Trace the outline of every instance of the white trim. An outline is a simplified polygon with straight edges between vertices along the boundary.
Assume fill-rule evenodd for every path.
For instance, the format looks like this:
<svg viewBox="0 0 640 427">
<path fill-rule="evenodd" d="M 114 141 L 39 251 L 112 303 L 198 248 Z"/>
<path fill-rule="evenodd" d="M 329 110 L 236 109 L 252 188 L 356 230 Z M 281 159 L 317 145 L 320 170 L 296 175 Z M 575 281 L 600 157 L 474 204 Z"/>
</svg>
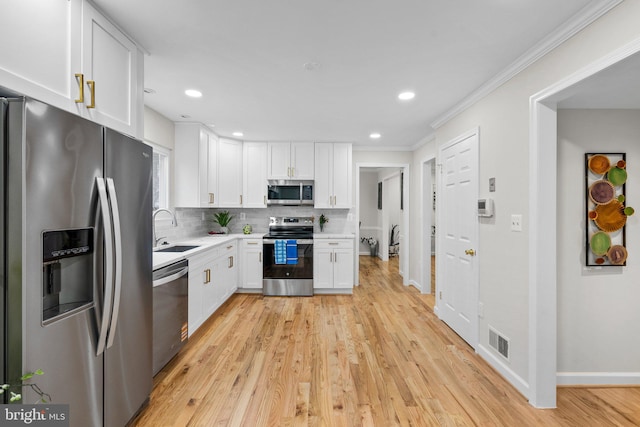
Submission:
<svg viewBox="0 0 640 427">
<path fill-rule="evenodd" d="M 416 151 L 412 147 L 406 146 L 394 146 L 390 145 L 384 146 L 373 146 L 357 145 L 353 145 L 352 149 L 355 151 L 379 152 L 409 152 Z"/>
<path fill-rule="evenodd" d="M 557 245 L 556 226 L 557 211 L 556 206 L 557 181 L 555 172 L 557 168 L 557 115 L 555 110 L 559 100 L 563 99 L 563 91 L 591 76 L 640 51 L 640 37 L 530 97 L 529 185 L 529 217 L 531 218 L 529 233 L 529 401 L 535 407 L 556 407 L 556 388 L 558 377 L 556 370 L 557 346 L 556 340 L 557 330 L 556 308 L 557 300 L 557 286 L 556 279 L 557 269 L 555 255 Z M 545 230 L 544 234 L 537 231 Z"/>
<path fill-rule="evenodd" d="M 430 292 L 423 292 L 422 286 L 419 283 L 412 279 L 413 280 L 409 280 L 409 286 L 413 286 L 415 288 L 423 294 L 430 294 Z"/>
<path fill-rule="evenodd" d="M 499 374 L 506 378 L 516 389 L 526 397 L 529 393 L 529 385 L 523 378 L 519 376 L 505 363 L 505 359 L 497 356 L 493 352 L 482 345 L 480 343 L 477 348 L 477 353 L 490 364 L 493 368 L 497 370 Z"/>
<path fill-rule="evenodd" d="M 560 385 L 574 386 L 595 385 L 601 386 L 606 385 L 614 386 L 627 385 L 631 385 L 636 386 L 640 385 L 640 372 L 557 372 L 557 384 Z"/>
<path fill-rule="evenodd" d="M 593 1 L 570 19 L 528 50 L 506 68 L 477 89 L 451 109 L 432 122 L 430 127 L 437 129 L 456 116 L 495 90 L 580 31 L 598 19 L 624 0 L 602 0 Z"/>
</svg>

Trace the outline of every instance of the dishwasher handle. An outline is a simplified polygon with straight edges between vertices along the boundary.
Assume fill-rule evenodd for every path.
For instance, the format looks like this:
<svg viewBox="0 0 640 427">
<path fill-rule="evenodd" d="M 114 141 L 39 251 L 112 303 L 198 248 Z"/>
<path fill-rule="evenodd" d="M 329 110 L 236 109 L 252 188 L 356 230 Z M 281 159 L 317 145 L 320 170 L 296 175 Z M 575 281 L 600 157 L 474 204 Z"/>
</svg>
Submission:
<svg viewBox="0 0 640 427">
<path fill-rule="evenodd" d="M 189 270 L 188 266 L 187 266 L 176 273 L 165 277 L 162 277 L 158 279 L 153 281 L 153 287 L 160 286 L 180 278 L 188 274 L 188 270 Z"/>
</svg>

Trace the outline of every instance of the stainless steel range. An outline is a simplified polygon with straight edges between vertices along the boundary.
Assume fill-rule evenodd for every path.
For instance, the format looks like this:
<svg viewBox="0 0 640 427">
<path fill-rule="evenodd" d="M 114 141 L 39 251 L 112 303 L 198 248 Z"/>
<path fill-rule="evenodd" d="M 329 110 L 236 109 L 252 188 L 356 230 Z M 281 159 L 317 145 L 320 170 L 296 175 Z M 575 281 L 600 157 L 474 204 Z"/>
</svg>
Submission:
<svg viewBox="0 0 640 427">
<path fill-rule="evenodd" d="M 313 217 L 270 217 L 269 232 L 263 239 L 263 294 L 269 296 L 313 296 Z"/>
</svg>

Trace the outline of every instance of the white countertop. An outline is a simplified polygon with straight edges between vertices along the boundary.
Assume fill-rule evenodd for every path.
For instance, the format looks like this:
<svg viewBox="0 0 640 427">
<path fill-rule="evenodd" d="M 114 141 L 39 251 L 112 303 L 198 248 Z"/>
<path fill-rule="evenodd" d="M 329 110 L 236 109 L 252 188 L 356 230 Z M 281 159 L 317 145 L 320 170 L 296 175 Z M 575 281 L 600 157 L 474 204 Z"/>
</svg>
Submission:
<svg viewBox="0 0 640 427">
<path fill-rule="evenodd" d="M 155 248 L 152 257 L 153 271 L 163 267 L 188 258 L 212 247 L 237 239 L 262 238 L 263 234 L 256 233 L 254 234 L 240 234 L 218 235 L 214 235 L 198 238 L 190 238 L 173 243 L 170 245 L 161 245 Z M 183 252 L 158 252 L 157 250 L 165 247 L 178 246 L 183 245 L 197 246 L 199 247 Z"/>
</svg>

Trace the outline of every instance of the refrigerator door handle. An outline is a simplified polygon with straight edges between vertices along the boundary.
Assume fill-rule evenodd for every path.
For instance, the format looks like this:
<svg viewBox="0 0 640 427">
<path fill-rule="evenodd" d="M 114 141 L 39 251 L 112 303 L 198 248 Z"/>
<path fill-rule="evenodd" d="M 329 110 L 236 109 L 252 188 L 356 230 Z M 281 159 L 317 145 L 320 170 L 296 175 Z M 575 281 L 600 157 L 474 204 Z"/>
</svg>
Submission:
<svg viewBox="0 0 640 427">
<path fill-rule="evenodd" d="M 113 262 L 114 250 L 113 245 L 112 222 L 111 217 L 105 184 L 101 177 L 96 177 L 96 183 L 104 231 L 105 253 L 105 276 L 103 301 L 103 305 L 101 313 L 102 317 L 99 322 L 99 334 L 96 355 L 100 355 L 104 352 L 112 307 L 113 293 Z"/>
<path fill-rule="evenodd" d="M 114 299 L 110 323 L 108 338 L 107 348 L 111 347 L 114 341 L 120 306 L 120 302 L 122 285 L 122 238 L 118 204 L 115 186 L 114 182 L 112 178 L 106 178 L 108 196 L 111 203 L 112 218 L 112 222 L 114 230 L 115 274 L 115 280 Z"/>
</svg>

